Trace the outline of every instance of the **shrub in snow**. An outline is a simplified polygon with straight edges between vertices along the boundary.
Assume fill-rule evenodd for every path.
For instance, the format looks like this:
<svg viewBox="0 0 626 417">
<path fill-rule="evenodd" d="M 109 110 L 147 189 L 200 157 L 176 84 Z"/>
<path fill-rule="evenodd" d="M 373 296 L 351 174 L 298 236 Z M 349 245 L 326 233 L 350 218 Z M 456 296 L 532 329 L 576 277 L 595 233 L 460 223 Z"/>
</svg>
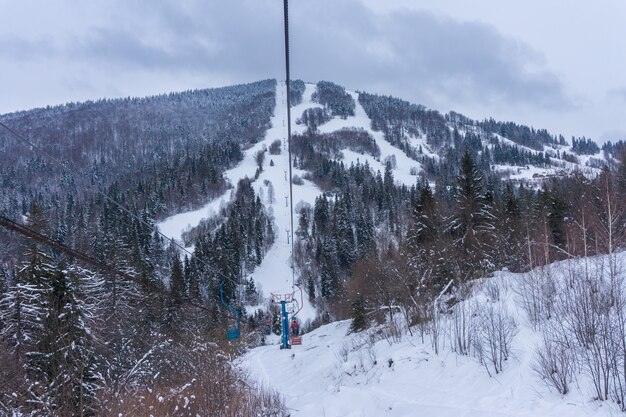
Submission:
<svg viewBox="0 0 626 417">
<path fill-rule="evenodd" d="M 365 310 L 365 302 L 364 298 L 360 294 L 352 301 L 351 305 L 352 315 L 351 313 L 352 322 L 350 328 L 350 332 L 358 332 L 363 330 L 367 328 L 368 322 Z"/>
<path fill-rule="evenodd" d="M 573 378 L 575 359 L 569 346 L 560 341 L 551 339 L 548 335 L 544 334 L 543 341 L 541 345 L 537 348 L 534 362 L 532 366 L 533 371 L 551 388 L 555 388 L 557 392 L 564 395 L 569 392 L 569 384 Z"/>
<path fill-rule="evenodd" d="M 515 288 L 517 296 L 517 301 L 525 311 L 532 327 L 536 330 L 543 321 L 551 318 L 555 296 L 555 284 L 549 268 L 541 267 L 527 273 L 519 280 Z"/>
<path fill-rule="evenodd" d="M 503 303 L 499 302 L 480 306 L 477 312 L 477 323 L 474 344 L 475 349 L 478 356 L 490 375 L 492 375 L 488 368 L 492 367 L 496 374 L 502 372 L 504 363 L 509 358 L 511 351 L 511 344 L 513 337 L 517 334 L 518 328 L 517 324 L 513 317 L 509 314 Z"/>
<path fill-rule="evenodd" d="M 281 142 L 278 138 L 277 140 L 273 141 L 269 148 L 269 153 L 272 155 L 279 155 L 281 152 Z"/>
</svg>

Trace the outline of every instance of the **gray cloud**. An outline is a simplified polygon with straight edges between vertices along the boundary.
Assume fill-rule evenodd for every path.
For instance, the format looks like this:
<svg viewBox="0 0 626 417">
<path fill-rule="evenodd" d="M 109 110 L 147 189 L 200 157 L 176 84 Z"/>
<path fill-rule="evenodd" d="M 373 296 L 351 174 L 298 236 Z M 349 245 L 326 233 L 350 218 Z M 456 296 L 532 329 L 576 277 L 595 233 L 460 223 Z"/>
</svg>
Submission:
<svg viewBox="0 0 626 417">
<path fill-rule="evenodd" d="M 41 38 L 33 39 L 28 39 L 17 37 L 9 38 L 0 39 L 0 57 L 17 61 L 29 61 L 45 59 L 54 56 L 58 56 L 60 51 L 50 40 Z"/>
<path fill-rule="evenodd" d="M 104 65 L 129 69 L 159 71 L 180 71 L 196 73 L 211 72 L 227 72 L 235 76 L 258 77 L 274 76 L 280 72 L 279 57 L 278 51 L 282 41 L 277 25 L 283 23 L 275 2 L 246 0 L 235 4 L 224 2 L 195 2 L 189 10 L 166 3 L 161 3 L 151 13 L 152 26 L 145 28 L 99 27 L 78 44 L 73 46 L 69 52 L 74 58 L 96 61 Z"/>
<path fill-rule="evenodd" d="M 492 27 L 485 24 L 462 22 L 425 12 L 409 11 L 374 17 L 366 8 L 356 12 L 352 10 L 349 15 L 357 18 L 344 21 L 343 27 L 331 26 L 332 30 L 326 30 L 321 15 L 316 21 L 317 31 L 307 32 L 307 45 L 316 45 L 311 54 L 295 58 L 307 72 L 323 70 L 325 77 L 338 77 L 358 87 L 379 83 L 395 91 L 403 91 L 413 97 L 428 97 L 445 96 L 449 102 L 477 102 L 485 104 L 524 104 L 553 109 L 562 109 L 571 106 L 561 83 L 555 75 L 544 69 L 532 71 L 531 67 L 542 67 L 541 57 L 528 46 L 503 36 Z M 312 66 L 310 60 L 321 61 L 324 65 Z M 321 42 L 315 42 L 316 35 Z"/>
<path fill-rule="evenodd" d="M 541 56 L 527 45 L 503 35 L 491 26 L 482 23 L 464 22 L 422 11 L 398 11 L 385 15 L 376 14 L 358 1 L 302 0 L 291 8 L 292 76 L 310 81 L 325 79 L 336 81 L 350 88 L 398 94 L 413 101 L 433 105 L 444 103 L 476 103 L 482 106 L 507 105 L 524 105 L 555 110 L 567 109 L 572 106 L 559 79 L 545 68 Z M 201 76 L 215 74 L 228 74 L 230 79 L 250 80 L 281 75 L 283 70 L 282 5 L 272 0 L 208 1 L 196 0 L 182 4 L 158 1 L 146 5 L 134 2 L 116 4 L 122 10 L 84 33 L 68 36 L 62 41 L 28 41 L 18 38 L 0 42 L 0 55 L 15 60 L 24 60 L 44 56 L 50 59 L 66 60 L 108 69 L 114 74 L 128 71 Z"/>
<path fill-rule="evenodd" d="M 607 97 L 611 99 L 617 99 L 626 102 L 626 87 L 619 87 L 609 90 L 607 93 Z"/>
</svg>

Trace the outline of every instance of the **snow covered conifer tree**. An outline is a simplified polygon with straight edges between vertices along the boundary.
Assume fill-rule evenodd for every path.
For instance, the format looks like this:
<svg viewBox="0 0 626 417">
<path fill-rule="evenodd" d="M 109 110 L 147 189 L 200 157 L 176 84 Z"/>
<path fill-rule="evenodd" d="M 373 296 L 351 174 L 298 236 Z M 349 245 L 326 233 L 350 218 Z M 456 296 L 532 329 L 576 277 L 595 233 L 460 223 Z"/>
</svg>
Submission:
<svg viewBox="0 0 626 417">
<path fill-rule="evenodd" d="M 321 244 L 319 260 L 321 279 L 321 296 L 331 299 L 338 294 L 339 284 L 339 274 L 337 262 L 337 256 L 335 250 L 335 245 L 333 239 L 328 239 Z"/>
<path fill-rule="evenodd" d="M 345 200 L 342 199 L 337 201 L 334 207 L 333 226 L 333 235 L 337 244 L 336 248 L 340 267 L 347 269 L 350 268 L 356 257 L 356 251 L 354 233 L 349 217 L 348 208 Z"/>
<path fill-rule="evenodd" d="M 44 372 L 43 381 L 47 381 L 50 398 L 54 403 L 54 409 L 65 415 L 83 415 L 94 406 L 98 386 L 95 368 L 95 359 L 93 334 L 88 323 L 93 314 L 84 298 L 84 281 L 91 273 L 75 267 L 66 268 L 62 263 L 55 268 L 50 280 L 47 302 L 47 312 L 44 318 L 44 327 L 38 354 L 32 356 L 40 361 L 40 370 Z"/>
<path fill-rule="evenodd" d="M 170 278 L 170 291 L 175 300 L 179 300 L 185 296 L 185 282 L 184 278 L 182 265 L 179 254 L 175 252 L 172 258 L 172 266 Z"/>
<path fill-rule="evenodd" d="M 365 329 L 367 326 L 367 318 L 365 308 L 365 301 L 362 295 L 358 294 L 352 302 L 351 305 L 351 315 L 352 321 L 350 327 L 350 332 L 358 332 Z"/>
<path fill-rule="evenodd" d="M 468 271 L 468 278 L 472 278 L 493 267 L 492 258 L 492 246 L 495 236 L 495 217 L 490 203 L 484 191 L 481 177 L 469 153 L 467 151 L 462 158 L 460 171 L 456 181 L 454 209 L 447 228 L 453 239 L 453 246 L 457 251 L 462 271 Z"/>
<path fill-rule="evenodd" d="M 365 207 L 361 207 L 361 209 L 357 215 L 356 226 L 357 250 L 357 257 L 359 258 L 376 250 L 375 234 L 374 225 L 370 213 Z"/>
</svg>

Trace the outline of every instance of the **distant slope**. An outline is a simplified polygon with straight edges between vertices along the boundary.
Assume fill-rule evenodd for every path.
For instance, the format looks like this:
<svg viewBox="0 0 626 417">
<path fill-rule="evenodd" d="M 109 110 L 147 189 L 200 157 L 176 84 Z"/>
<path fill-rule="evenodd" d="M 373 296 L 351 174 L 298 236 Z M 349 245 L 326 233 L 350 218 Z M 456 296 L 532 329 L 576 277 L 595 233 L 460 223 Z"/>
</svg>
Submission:
<svg viewBox="0 0 626 417">
<path fill-rule="evenodd" d="M 171 171 L 178 161 L 206 152 L 206 146 L 212 143 L 248 143 L 260 139 L 269 125 L 269 119 L 274 103 L 274 80 L 266 80 L 250 84 L 214 89 L 197 90 L 142 98 L 134 98 L 75 103 L 8 114 L 0 116 L 0 120 L 22 134 L 48 154 L 63 161 L 70 161 L 71 176 L 45 157 L 17 141 L 5 132 L 0 132 L 3 151 L 0 155 L 0 207 L 10 204 L 10 200 L 30 199 L 45 189 L 64 192 L 57 186 L 70 183 L 74 193 L 80 195 L 96 186 L 107 187 L 116 181 L 122 180 L 120 187 L 123 192 L 129 176 L 143 176 L 142 172 Z M 231 162 L 226 150 L 213 149 L 210 158 L 217 158 L 227 165 Z M 154 181 L 158 179 L 144 176 L 143 180 Z M 13 187 L 14 183 L 24 183 L 23 187 Z"/>
</svg>

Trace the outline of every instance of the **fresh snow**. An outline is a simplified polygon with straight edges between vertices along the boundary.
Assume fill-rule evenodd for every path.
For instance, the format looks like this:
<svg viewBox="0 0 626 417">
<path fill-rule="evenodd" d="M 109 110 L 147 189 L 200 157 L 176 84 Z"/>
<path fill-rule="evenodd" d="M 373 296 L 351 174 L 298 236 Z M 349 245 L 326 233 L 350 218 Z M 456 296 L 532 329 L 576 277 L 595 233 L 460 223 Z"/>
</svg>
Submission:
<svg viewBox="0 0 626 417">
<path fill-rule="evenodd" d="M 405 332 L 399 341 L 385 335 L 383 325 L 358 334 L 349 334 L 349 320 L 327 324 L 303 336 L 303 345 L 280 351 L 278 337 L 271 335 L 266 338 L 267 345 L 251 349 L 235 364 L 264 386 L 278 390 L 284 397 L 292 417 L 380 417 L 528 417 L 543 416 L 566 417 L 601 417 L 621 415 L 615 403 L 592 401 L 592 390 L 582 377 L 572 384 L 570 393 L 564 397 L 550 391 L 532 370 L 533 356 L 541 336 L 529 326 L 525 313 L 516 302 L 513 288 L 523 275 L 500 271 L 491 279 L 505 288 L 503 298 L 508 310 L 519 325 L 519 330 L 513 341 L 513 353 L 502 373 L 490 376 L 475 357 L 458 355 L 451 350 L 448 335 L 438 355 L 434 353 L 428 335 L 422 340 L 417 328 L 412 336 Z M 264 168 L 252 185 L 275 220 L 276 241 L 251 276 L 264 294 L 292 292 L 291 245 L 286 119 L 285 84 L 281 81 L 277 85 L 275 113 L 264 139 L 244 152 L 244 161 L 224 173 L 233 188 L 242 177 L 253 178 L 256 170 L 254 155 L 277 139 L 283 143 L 281 155 L 266 154 Z M 372 136 L 381 150 L 380 158 L 344 149 L 342 160 L 347 165 L 367 162 L 374 171 L 385 171 L 384 160 L 395 156 L 394 178 L 397 182 L 412 186 L 417 179 L 410 169 L 421 171 L 421 165 L 387 142 L 382 132 L 372 131 L 370 120 L 359 102 L 357 93 L 350 92 L 356 103 L 355 115 L 344 119 L 337 117 L 318 127 L 322 134 L 346 128 L 362 128 Z M 180 241 L 182 233 L 217 213 L 232 200 L 232 189 L 197 210 L 175 215 L 157 225 L 164 234 Z M 586 165 L 595 156 L 579 157 L 581 165 L 566 163 L 548 168 L 495 166 L 498 171 L 511 171 L 510 179 L 534 181 L 533 175 L 556 175 L 561 168 L 567 173 Z M 293 185 L 293 204 L 296 209 L 304 204 L 312 205 L 321 191 L 307 179 L 302 186 Z M 316 85 L 306 84 L 302 102 L 291 109 L 293 134 L 304 132 L 306 126 L 294 124 L 305 109 L 322 106 L 310 100 Z M 304 293 L 304 305 L 298 316 L 304 322 L 315 318 L 316 312 Z M 480 285 L 470 302 L 489 303 L 487 295 Z M 410 138 L 415 147 L 422 143 L 425 154 L 431 153 L 423 137 Z M 536 152 L 499 136 L 500 141 Z M 304 176 L 305 172 L 293 168 L 293 175 Z M 249 313 L 266 306 L 248 306 Z M 298 210 L 294 214 L 294 228 L 298 225 Z M 568 152 L 571 147 L 557 147 Z M 275 198 L 270 202 L 271 188 Z"/>
<path fill-rule="evenodd" d="M 199 225 L 202 220 L 212 217 L 218 214 L 220 209 L 227 206 L 231 196 L 232 190 L 228 190 L 221 196 L 211 201 L 201 208 L 193 211 L 185 212 L 168 217 L 157 225 L 159 231 L 169 238 L 174 240 L 182 245 L 182 234 Z M 189 247 L 185 249 L 192 252 Z"/>
<path fill-rule="evenodd" d="M 264 169 L 258 179 L 253 182 L 253 187 L 274 218 L 276 227 L 276 241 L 265 256 L 263 261 L 251 275 L 266 297 L 273 293 L 292 293 L 293 278 L 290 266 L 291 246 L 289 194 L 286 116 L 285 82 L 278 82 L 276 93 L 276 105 L 271 124 L 263 140 L 244 151 L 244 159 L 235 167 L 225 172 L 224 176 L 233 187 L 217 198 L 210 201 L 203 207 L 197 210 L 177 214 L 166 219 L 158 224 L 159 231 L 181 243 L 183 233 L 199 225 L 201 221 L 215 215 L 232 200 L 232 195 L 238 181 L 245 177 L 253 178 L 256 171 L 255 155 L 258 151 L 269 148 L 270 144 L 277 139 L 283 143 L 281 155 L 265 155 Z M 410 171 L 421 172 L 421 165 L 385 140 L 383 132 L 371 130 L 371 121 L 358 100 L 358 93 L 348 91 L 355 101 L 355 115 L 345 118 L 335 117 L 318 127 L 320 133 L 329 133 L 346 128 L 364 129 L 373 137 L 382 152 L 379 158 L 345 149 L 341 151 L 343 162 L 348 166 L 353 163 L 368 164 L 375 171 L 384 172 L 386 159 L 395 158 L 393 170 L 395 181 L 411 187 L 419 178 Z M 556 175 L 561 169 L 567 174 L 582 166 L 560 161 L 561 165 L 547 168 L 499 166 L 493 167 L 499 171 L 511 171 L 510 179 L 530 181 L 539 184 L 544 180 L 533 178 L 534 173 L 541 176 Z M 294 229 L 298 224 L 298 208 L 304 204 L 314 205 L 315 198 L 321 194 L 321 190 L 308 180 L 304 180 L 304 185 L 293 185 Z M 318 103 L 313 102 L 311 98 L 316 88 L 316 84 L 306 83 L 301 103 L 292 108 L 292 130 L 294 134 L 303 133 L 307 126 L 295 124 L 295 120 L 301 116 L 304 110 L 314 107 L 323 107 Z M 298 314 L 303 321 L 315 319 L 315 310 L 305 293 L 303 310 Z M 415 137 L 410 139 L 415 146 L 423 145 L 424 152 L 430 154 L 429 149 L 423 138 Z M 498 135 L 499 140 L 535 152 Z M 304 176 L 304 171 L 293 169 L 293 175 Z M 586 167 L 593 176 L 599 170 Z M 270 188 L 273 189 L 274 201 L 270 203 Z M 263 306 L 250 306 L 249 311 Z M 565 151 L 570 147 L 558 147 Z M 272 160 L 275 166 L 269 165 Z M 188 250 L 193 251 L 192 245 Z"/>
<path fill-rule="evenodd" d="M 426 335 L 423 343 L 416 327 L 412 336 L 405 332 L 399 342 L 384 337 L 384 327 L 379 327 L 356 334 L 349 334 L 350 321 L 335 322 L 323 326 L 303 336 L 303 344 L 288 351 L 280 350 L 277 342 L 252 349 L 237 361 L 237 366 L 262 385 L 279 391 L 284 397 L 291 417 L 383 417 L 604 417 L 621 415 L 617 405 L 608 401 L 604 402 L 594 401 L 592 388 L 582 376 L 570 386 L 571 392 L 564 397 L 549 390 L 532 369 L 535 348 L 541 337 L 529 325 L 525 313 L 517 303 L 514 287 L 525 274 L 499 272 L 493 277 L 477 282 L 477 289 L 469 302 L 490 304 L 486 282 L 492 280 L 500 285 L 503 303 L 519 325 L 519 331 L 513 341 L 512 356 L 505 364 L 504 371 L 491 377 L 473 356 L 460 356 L 451 351 L 449 337 L 445 336 L 445 345 L 436 356 Z M 565 268 L 562 263 L 552 266 L 556 272 Z"/>
<path fill-rule="evenodd" d="M 427 335 L 423 342 L 416 328 L 413 336 L 406 333 L 398 341 L 385 336 L 384 327 L 349 335 L 349 321 L 336 322 L 321 327 L 303 336 L 303 345 L 285 351 L 278 348 L 279 338 L 273 335 L 267 337 L 267 345 L 252 349 L 236 361 L 238 366 L 263 385 L 278 390 L 284 397 L 292 417 L 344 416 L 349 417 L 385 416 L 394 417 L 528 417 L 543 416 L 566 417 L 603 417 L 621 414 L 614 403 L 592 401 L 592 391 L 583 378 L 572 384 L 570 393 L 563 397 L 549 390 L 532 370 L 534 351 L 540 337 L 528 324 L 524 311 L 517 305 L 512 289 L 523 274 L 500 272 L 490 279 L 503 285 L 505 305 L 520 326 L 513 342 L 513 355 L 506 363 L 504 372 L 490 377 L 476 358 L 458 355 L 451 351 L 448 335 L 439 354 L 434 353 Z M 254 155 L 278 138 L 283 144 L 281 155 L 266 154 L 264 168 L 253 187 L 273 216 L 276 227 L 276 241 L 251 276 L 267 298 L 272 293 L 292 293 L 290 213 L 288 197 L 288 157 L 286 141 L 286 120 L 285 83 L 280 81 L 277 86 L 275 114 L 264 139 L 244 152 L 244 161 L 224 174 L 233 186 L 243 177 L 253 178 L 256 170 Z M 356 93 L 350 92 L 356 103 L 355 116 L 344 119 L 336 117 L 318 128 L 322 134 L 345 128 L 361 128 L 371 134 L 381 150 L 381 158 L 360 154 L 347 149 L 342 150 L 344 164 L 368 163 L 373 170 L 384 171 L 385 158 L 395 157 L 394 177 L 397 182 L 413 185 L 418 178 L 410 173 L 412 167 L 420 168 L 420 164 L 384 140 L 383 132 L 374 132 Z M 164 234 L 180 241 L 182 233 L 213 215 L 230 202 L 233 190 L 229 190 L 198 210 L 177 214 L 157 225 Z M 549 175 L 562 168 L 567 173 L 587 164 L 592 157 L 579 157 L 581 165 L 562 162 L 562 166 L 549 168 L 496 166 L 497 171 L 511 170 L 511 179 L 532 180 L 533 174 Z M 302 186 L 293 185 L 293 204 L 296 209 L 303 204 L 312 204 L 322 191 L 305 179 Z M 316 85 L 306 84 L 302 103 L 292 108 L 292 121 L 300 117 L 305 108 L 322 107 L 310 99 Z M 298 315 L 302 321 L 313 320 L 316 312 L 305 293 L 303 308 Z M 471 302 L 488 303 L 486 292 L 479 286 Z M 306 127 L 292 122 L 293 132 L 302 133 Z M 411 138 L 414 145 L 418 145 L 424 138 Z M 294 214 L 294 228 L 299 223 L 297 210 Z M 302 176 L 304 172 L 294 169 L 292 174 Z M 275 200 L 269 202 L 272 187 Z M 509 143 L 508 139 L 499 137 L 501 141 Z M 570 147 L 557 147 L 563 151 Z"/>
</svg>

